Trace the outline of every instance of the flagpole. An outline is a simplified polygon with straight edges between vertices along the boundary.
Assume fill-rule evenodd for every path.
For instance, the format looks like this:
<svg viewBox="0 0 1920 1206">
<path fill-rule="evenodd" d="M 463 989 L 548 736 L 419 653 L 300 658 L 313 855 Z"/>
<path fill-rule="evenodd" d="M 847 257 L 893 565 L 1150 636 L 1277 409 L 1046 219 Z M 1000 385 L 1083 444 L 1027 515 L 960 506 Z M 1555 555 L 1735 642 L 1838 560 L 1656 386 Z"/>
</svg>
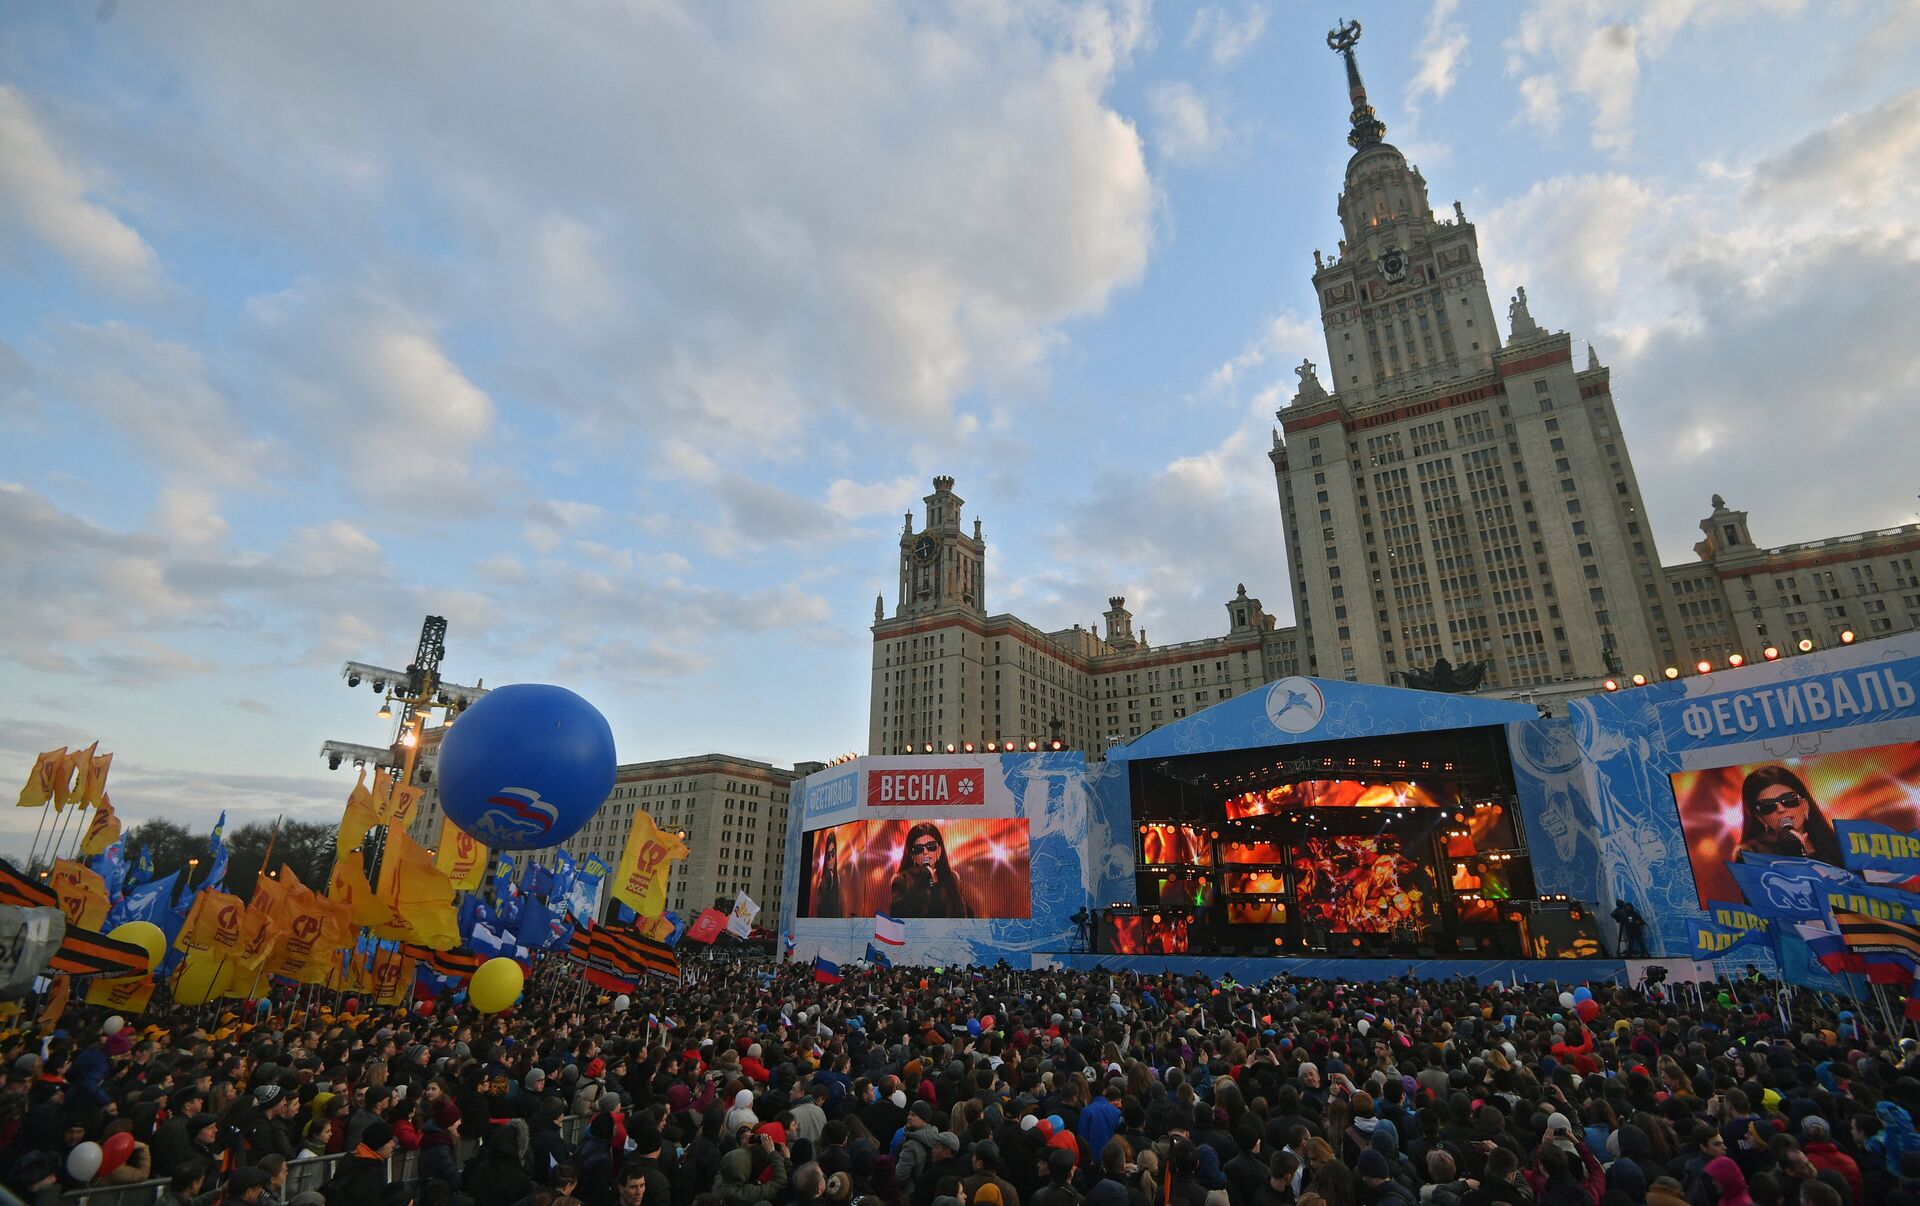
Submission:
<svg viewBox="0 0 1920 1206">
<path fill-rule="evenodd" d="M 40 821 L 36 829 L 36 833 L 30 847 L 27 866 L 24 870 L 31 876 L 33 864 L 38 860 L 39 843 L 44 831 L 48 814 L 54 809 L 50 798 L 47 803 L 42 805 Z"/>
</svg>

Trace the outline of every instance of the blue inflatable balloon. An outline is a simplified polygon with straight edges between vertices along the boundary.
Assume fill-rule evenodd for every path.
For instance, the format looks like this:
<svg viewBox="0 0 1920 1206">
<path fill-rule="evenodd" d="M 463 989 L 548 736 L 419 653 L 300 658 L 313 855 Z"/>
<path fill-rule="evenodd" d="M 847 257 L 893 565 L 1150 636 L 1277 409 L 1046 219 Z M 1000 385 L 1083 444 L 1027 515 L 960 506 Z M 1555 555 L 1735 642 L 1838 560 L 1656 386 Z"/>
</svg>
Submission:
<svg viewBox="0 0 1920 1206">
<path fill-rule="evenodd" d="M 442 808 L 458 827 L 495 850 L 541 849 L 558 845 L 577 833 L 606 799 L 616 778 L 617 760 L 609 723 L 593 706 L 573 692 L 553 685 L 515 684 L 495 689 L 466 709 L 442 739 L 437 772 Z"/>
<path fill-rule="evenodd" d="M 1572 991 L 1576 1002 L 1592 999 L 1593 995 L 1590 989 L 1584 986 L 1579 986 Z"/>
</svg>

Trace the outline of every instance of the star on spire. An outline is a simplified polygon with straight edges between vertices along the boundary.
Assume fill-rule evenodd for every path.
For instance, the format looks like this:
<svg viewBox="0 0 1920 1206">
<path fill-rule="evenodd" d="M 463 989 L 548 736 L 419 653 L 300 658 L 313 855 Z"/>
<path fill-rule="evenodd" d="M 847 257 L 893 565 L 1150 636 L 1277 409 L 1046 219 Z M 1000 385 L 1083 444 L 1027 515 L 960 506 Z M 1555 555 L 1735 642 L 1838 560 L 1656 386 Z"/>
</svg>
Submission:
<svg viewBox="0 0 1920 1206">
<path fill-rule="evenodd" d="M 1386 127 L 1368 103 L 1366 91 L 1357 65 L 1354 48 L 1361 35 L 1362 27 L 1356 19 L 1341 23 L 1327 34 L 1327 46 L 1344 58 L 1352 108 L 1350 117 L 1351 127 L 1347 141 L 1358 150 L 1378 144 L 1384 139 Z"/>
</svg>

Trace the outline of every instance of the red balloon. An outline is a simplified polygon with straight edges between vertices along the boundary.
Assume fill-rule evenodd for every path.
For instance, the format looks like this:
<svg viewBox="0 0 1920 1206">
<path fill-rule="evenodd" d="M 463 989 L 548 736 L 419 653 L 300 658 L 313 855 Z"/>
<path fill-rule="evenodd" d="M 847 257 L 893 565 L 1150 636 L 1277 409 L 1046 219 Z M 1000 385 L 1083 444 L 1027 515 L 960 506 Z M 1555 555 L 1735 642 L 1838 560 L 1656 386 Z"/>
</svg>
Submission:
<svg viewBox="0 0 1920 1206">
<path fill-rule="evenodd" d="M 109 1137 L 101 1144 L 102 1158 L 99 1170 L 96 1176 L 108 1174 L 123 1165 L 131 1155 L 136 1145 L 135 1137 L 129 1132 L 119 1132 Z"/>
<path fill-rule="evenodd" d="M 424 1016 L 433 1014 L 434 1008 L 434 1002 L 430 1000 L 424 1000 L 419 1002 L 418 1010 Z"/>
<path fill-rule="evenodd" d="M 354 1014 L 358 1012 L 360 1004 L 358 997 L 348 997 L 343 1005 L 343 1012 L 347 1014 Z"/>
<path fill-rule="evenodd" d="M 1591 1022 L 1600 1014 L 1600 1006 L 1597 1000 L 1590 998 L 1576 1003 L 1576 1012 L 1583 1021 Z"/>
</svg>

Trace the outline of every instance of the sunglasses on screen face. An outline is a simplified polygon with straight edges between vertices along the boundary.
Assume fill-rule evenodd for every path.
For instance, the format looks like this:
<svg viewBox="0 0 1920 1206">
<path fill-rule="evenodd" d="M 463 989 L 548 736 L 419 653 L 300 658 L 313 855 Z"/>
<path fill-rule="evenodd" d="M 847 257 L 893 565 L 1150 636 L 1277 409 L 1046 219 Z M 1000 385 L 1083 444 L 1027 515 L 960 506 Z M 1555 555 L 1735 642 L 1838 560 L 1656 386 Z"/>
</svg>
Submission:
<svg viewBox="0 0 1920 1206">
<path fill-rule="evenodd" d="M 911 852 L 916 854 L 923 853 L 937 853 L 940 847 L 937 841 L 925 840 L 913 844 L 910 848 Z"/>
<path fill-rule="evenodd" d="M 1755 801 L 1753 808 L 1756 815 L 1762 817 L 1770 816 L 1777 808 L 1797 808 L 1807 803 L 1807 797 L 1795 792 L 1789 793 L 1769 799 L 1760 799 Z"/>
</svg>

